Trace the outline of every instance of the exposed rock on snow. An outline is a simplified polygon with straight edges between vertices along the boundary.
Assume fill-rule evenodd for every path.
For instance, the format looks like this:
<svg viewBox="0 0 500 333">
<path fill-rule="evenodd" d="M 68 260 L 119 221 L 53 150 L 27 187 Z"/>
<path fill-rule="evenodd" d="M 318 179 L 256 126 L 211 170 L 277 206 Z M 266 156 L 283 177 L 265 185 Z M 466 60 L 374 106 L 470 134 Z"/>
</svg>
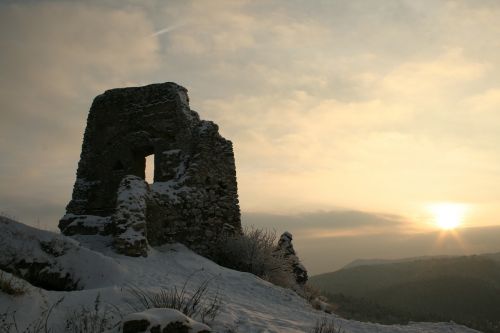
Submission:
<svg viewBox="0 0 500 333">
<path fill-rule="evenodd" d="M 89 113 L 72 199 L 67 207 L 67 213 L 60 221 L 59 227 L 65 235 L 113 235 L 115 247 L 122 253 L 134 256 L 147 254 L 147 243 L 159 245 L 174 241 L 182 242 L 199 253 L 208 254 L 221 231 L 233 230 L 237 232 L 241 230 L 234 157 L 232 143 L 219 135 L 217 125 L 209 121 L 200 120 L 198 114 L 189 108 L 189 100 L 186 89 L 174 83 L 163 83 L 139 87 L 108 90 L 95 98 Z M 120 199 L 120 183 L 128 174 L 144 180 L 145 172 L 145 157 L 154 153 L 155 166 L 154 183 L 147 191 L 146 209 L 136 213 L 132 224 L 123 223 L 125 215 L 133 213 L 123 206 L 126 202 Z"/>
<path fill-rule="evenodd" d="M 74 240 L 51 232 L 39 230 L 0 216 L 0 269 L 4 270 L 22 278 L 34 285 L 49 290 L 71 290 L 96 287 L 102 285 L 104 275 L 118 278 L 125 272 L 115 261 L 101 254 L 80 246 Z"/>
<path fill-rule="evenodd" d="M 290 262 L 292 271 L 295 277 L 296 282 L 301 286 L 305 285 L 308 279 L 308 274 L 306 269 L 301 263 L 293 247 L 292 240 L 292 234 L 288 232 L 284 232 L 280 237 L 277 247 L 276 251 L 281 251 L 288 260 Z"/>
<path fill-rule="evenodd" d="M 143 332 L 154 333 L 158 332 L 173 333 L 208 333 L 213 331 L 206 325 L 195 321 L 178 311 L 173 309 L 157 308 L 153 308 L 137 313 L 127 315 L 123 320 L 123 333 L 138 333 Z"/>
</svg>

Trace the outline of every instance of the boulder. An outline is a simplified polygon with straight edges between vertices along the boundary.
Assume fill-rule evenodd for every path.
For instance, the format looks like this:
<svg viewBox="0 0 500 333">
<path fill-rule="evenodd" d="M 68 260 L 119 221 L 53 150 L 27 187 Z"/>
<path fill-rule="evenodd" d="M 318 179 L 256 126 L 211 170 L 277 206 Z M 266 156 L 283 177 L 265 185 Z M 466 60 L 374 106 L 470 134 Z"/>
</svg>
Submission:
<svg viewBox="0 0 500 333">
<path fill-rule="evenodd" d="M 112 259 L 101 254 L 80 246 L 75 240 L 52 232 L 36 229 L 0 215 L 0 269 L 22 278 L 33 285 L 44 289 L 64 291 L 95 287 L 99 286 L 102 280 L 102 276 L 114 276 L 119 278 L 123 272 L 119 265 Z"/>
<path fill-rule="evenodd" d="M 165 308 L 153 308 L 144 311 L 127 315 L 122 321 L 122 332 L 127 333 L 208 333 L 213 331 L 206 325 L 193 320 L 177 310 Z"/>
</svg>

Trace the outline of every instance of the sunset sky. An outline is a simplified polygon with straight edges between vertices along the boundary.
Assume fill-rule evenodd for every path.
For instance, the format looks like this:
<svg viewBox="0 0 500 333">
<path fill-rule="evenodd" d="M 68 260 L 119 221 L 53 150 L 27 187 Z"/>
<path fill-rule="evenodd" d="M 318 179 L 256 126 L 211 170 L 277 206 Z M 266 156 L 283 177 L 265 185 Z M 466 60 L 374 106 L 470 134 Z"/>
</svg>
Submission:
<svg viewBox="0 0 500 333">
<path fill-rule="evenodd" d="M 28 224 L 55 230 L 71 194 L 88 111 L 93 97 L 110 88 L 173 81 L 188 88 L 191 106 L 201 117 L 218 123 L 222 135 L 234 143 L 243 224 L 292 231 L 297 250 L 313 273 L 333 270 L 354 259 L 375 257 L 392 258 L 433 254 L 456 254 L 500 251 L 500 2 L 495 0 L 453 1 L 438 0 L 224 1 L 150 1 L 98 0 L 92 1 L 0 1 L 0 210 Z M 458 207 L 459 228 L 443 232 L 437 223 L 444 207 Z"/>
</svg>

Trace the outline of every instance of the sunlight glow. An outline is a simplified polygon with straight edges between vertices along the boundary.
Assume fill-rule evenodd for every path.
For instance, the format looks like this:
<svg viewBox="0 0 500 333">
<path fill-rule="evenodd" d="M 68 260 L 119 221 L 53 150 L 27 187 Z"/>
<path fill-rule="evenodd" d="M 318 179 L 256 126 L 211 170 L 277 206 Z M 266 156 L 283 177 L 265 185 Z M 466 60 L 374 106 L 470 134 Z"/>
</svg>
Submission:
<svg viewBox="0 0 500 333">
<path fill-rule="evenodd" d="M 146 156 L 145 175 L 145 180 L 148 184 L 152 184 L 154 181 L 154 155 L 148 155 L 150 156 Z"/>
<path fill-rule="evenodd" d="M 461 225 L 464 221 L 467 206 L 463 204 L 449 203 L 438 203 L 436 204 L 429 205 L 429 210 L 433 216 L 433 221 L 435 225 L 444 230 L 451 230 Z"/>
</svg>

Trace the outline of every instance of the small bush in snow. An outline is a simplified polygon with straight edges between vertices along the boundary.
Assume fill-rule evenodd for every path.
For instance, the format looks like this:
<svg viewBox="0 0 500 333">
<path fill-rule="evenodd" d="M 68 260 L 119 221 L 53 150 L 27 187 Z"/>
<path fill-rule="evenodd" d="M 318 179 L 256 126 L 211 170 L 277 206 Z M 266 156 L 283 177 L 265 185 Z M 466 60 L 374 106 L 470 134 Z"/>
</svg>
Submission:
<svg viewBox="0 0 500 333">
<path fill-rule="evenodd" d="M 221 300 L 218 292 L 211 294 L 208 288 L 211 281 L 210 279 L 203 282 L 195 289 L 193 293 L 188 293 L 187 286 L 190 279 L 187 279 L 181 289 L 174 287 L 167 289 L 163 288 L 158 291 L 151 291 L 135 287 L 129 287 L 128 292 L 137 300 L 136 304 L 131 304 L 132 308 L 138 312 L 148 309 L 155 308 L 168 308 L 175 309 L 192 318 L 199 317 L 205 323 L 207 319 L 212 320 L 219 314 L 221 304 Z"/>
<path fill-rule="evenodd" d="M 244 228 L 242 235 L 237 235 L 222 237 L 215 252 L 214 261 L 223 266 L 240 271 L 251 273 L 269 281 L 274 284 L 291 289 L 295 289 L 295 281 L 288 258 L 281 251 L 277 251 L 276 236 L 275 231 L 250 227 L 251 228 Z"/>
<path fill-rule="evenodd" d="M 78 310 L 72 312 L 67 315 L 65 325 L 65 332 L 70 333 L 100 333 L 113 328 L 119 325 L 122 318 L 120 311 L 116 308 L 108 305 L 102 305 L 99 293 L 94 302 L 94 307 L 89 309 L 89 308 L 83 306 Z"/>
<path fill-rule="evenodd" d="M 12 313 L 6 312 L 4 313 L 0 313 L 0 333 L 9 333 L 13 331 L 14 327 L 14 323 L 11 319 L 12 317 Z"/>
<path fill-rule="evenodd" d="M 26 285 L 19 280 L 14 278 L 14 276 L 7 277 L 7 276 L 3 271 L 1 272 L 0 273 L 0 291 L 13 296 L 19 296 L 25 294 L 27 290 Z"/>
<path fill-rule="evenodd" d="M 333 319 L 329 320 L 327 318 L 323 318 L 323 319 L 317 321 L 315 325 L 311 330 L 310 332 L 313 333 L 343 333 L 344 331 L 340 329 L 342 328 L 336 326 L 336 325 Z"/>
<path fill-rule="evenodd" d="M 49 327 L 48 323 L 53 310 L 61 304 L 64 298 L 63 296 L 56 302 L 49 306 L 46 302 L 45 307 L 38 318 L 29 323 L 18 323 L 16 319 L 16 311 L 8 312 L 0 314 L 0 333 L 53 333 L 53 329 Z M 25 325 L 21 330 L 21 324 Z"/>
</svg>

